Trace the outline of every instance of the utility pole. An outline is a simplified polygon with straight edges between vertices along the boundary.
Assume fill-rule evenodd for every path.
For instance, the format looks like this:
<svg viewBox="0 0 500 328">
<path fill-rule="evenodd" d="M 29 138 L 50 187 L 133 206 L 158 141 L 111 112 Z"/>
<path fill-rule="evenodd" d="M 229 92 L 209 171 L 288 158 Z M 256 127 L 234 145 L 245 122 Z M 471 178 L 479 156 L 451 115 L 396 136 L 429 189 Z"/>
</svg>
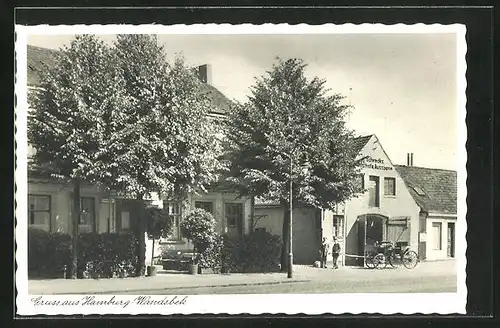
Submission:
<svg viewBox="0 0 500 328">
<path fill-rule="evenodd" d="M 292 176 L 293 168 L 292 153 L 290 153 L 290 166 L 289 197 L 289 250 L 288 259 L 287 278 L 292 278 L 293 274 L 293 255 L 292 242 L 293 238 L 292 234 L 293 228 L 292 230 L 293 222 L 292 217 L 293 207 L 293 193 L 292 195 L 293 181 Z"/>
</svg>

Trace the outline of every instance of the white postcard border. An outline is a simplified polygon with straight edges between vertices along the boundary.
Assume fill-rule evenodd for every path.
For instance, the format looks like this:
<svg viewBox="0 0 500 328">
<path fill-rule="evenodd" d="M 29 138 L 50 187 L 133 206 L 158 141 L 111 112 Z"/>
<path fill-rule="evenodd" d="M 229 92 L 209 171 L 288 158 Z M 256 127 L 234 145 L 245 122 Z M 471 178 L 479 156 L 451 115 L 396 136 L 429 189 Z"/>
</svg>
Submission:
<svg viewBox="0 0 500 328">
<path fill-rule="evenodd" d="M 466 278 L 466 211 L 466 176 L 466 150 L 467 128 L 465 123 L 466 111 L 466 59 L 465 26 L 458 24 L 446 25 L 434 24 L 430 25 L 420 24 L 411 25 L 399 24 L 390 25 L 378 24 L 309 25 L 269 24 L 256 25 L 248 24 L 235 25 L 227 24 L 163 25 L 92 25 L 52 26 L 48 25 L 30 26 L 15 25 L 16 41 L 16 64 L 15 153 L 17 157 L 15 176 L 16 190 L 15 194 L 16 206 L 15 210 L 16 218 L 15 237 L 17 250 L 15 255 L 17 266 L 16 276 L 17 300 L 17 314 L 22 315 L 46 314 L 51 315 L 90 314 L 196 314 L 200 313 L 227 314 L 250 314 L 273 313 L 296 314 L 330 314 L 351 313 L 410 314 L 417 313 L 426 314 L 437 313 L 442 314 L 465 313 L 467 293 Z M 396 293 L 350 294 L 210 295 L 191 295 L 186 298 L 185 303 L 173 306 L 145 306 L 132 303 L 137 295 L 122 296 L 118 295 L 95 295 L 96 300 L 106 301 L 112 297 L 130 303 L 127 307 L 113 306 L 63 306 L 53 305 L 35 306 L 33 301 L 38 296 L 28 295 L 27 254 L 27 222 L 26 218 L 27 198 L 27 78 L 26 49 L 28 35 L 63 35 L 85 33 L 108 34 L 151 33 L 186 34 L 328 34 L 351 33 L 457 33 L 457 69 L 458 113 L 457 117 L 458 181 L 458 206 L 456 236 L 457 280 L 457 293 L 415 294 Z M 43 295 L 43 299 L 49 301 L 66 300 L 75 302 L 89 295 Z M 164 296 L 156 295 L 153 299 L 162 299 Z"/>
</svg>

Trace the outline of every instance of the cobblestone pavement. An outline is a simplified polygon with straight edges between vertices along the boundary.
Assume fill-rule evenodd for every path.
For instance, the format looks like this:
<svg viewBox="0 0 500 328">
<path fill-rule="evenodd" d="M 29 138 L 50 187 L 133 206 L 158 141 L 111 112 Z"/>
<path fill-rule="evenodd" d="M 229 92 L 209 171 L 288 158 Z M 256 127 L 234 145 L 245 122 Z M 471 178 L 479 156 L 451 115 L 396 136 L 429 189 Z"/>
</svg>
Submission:
<svg viewBox="0 0 500 328">
<path fill-rule="evenodd" d="M 330 269 L 322 269 L 305 266 L 295 266 L 293 278 L 288 279 L 284 273 L 256 274 L 204 275 L 171 274 L 159 272 L 156 277 L 127 278 L 123 279 L 81 280 L 29 280 L 29 294 L 151 294 L 221 294 L 244 293 L 301 293 L 392 292 L 456 292 L 456 268 L 455 261 L 441 261 L 439 262 L 423 262 L 411 271 L 403 267 L 375 270 L 353 267 L 347 267 L 336 270 Z"/>
</svg>

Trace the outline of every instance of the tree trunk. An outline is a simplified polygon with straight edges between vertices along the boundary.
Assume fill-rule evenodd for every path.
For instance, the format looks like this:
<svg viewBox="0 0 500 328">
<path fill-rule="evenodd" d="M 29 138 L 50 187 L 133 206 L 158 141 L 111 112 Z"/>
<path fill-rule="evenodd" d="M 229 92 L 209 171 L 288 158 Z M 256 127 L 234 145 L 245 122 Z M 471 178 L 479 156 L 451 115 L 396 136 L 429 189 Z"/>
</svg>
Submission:
<svg viewBox="0 0 500 328">
<path fill-rule="evenodd" d="M 151 260 L 151 266 L 155 265 L 154 264 L 154 260 L 155 246 L 155 240 L 153 237 L 152 241 L 152 245 Z"/>
<path fill-rule="evenodd" d="M 290 233 L 289 235 L 290 219 L 290 213 L 289 206 L 285 204 L 284 209 L 284 215 L 282 229 L 282 237 L 283 235 L 282 241 L 283 243 L 281 257 L 281 271 L 286 273 L 288 265 L 289 243 Z"/>
<path fill-rule="evenodd" d="M 137 200 L 137 226 L 138 250 L 138 263 L 136 269 L 136 276 L 145 276 L 145 269 L 146 265 L 145 260 L 146 245 L 145 234 L 145 222 L 143 213 L 144 209 L 143 199 L 143 195 L 139 195 L 136 200 Z"/>
<path fill-rule="evenodd" d="M 72 241 L 71 264 L 72 262 L 71 269 L 71 279 L 77 279 L 78 263 L 78 237 L 79 231 L 78 231 L 80 219 L 81 212 L 80 207 L 80 180 L 73 180 L 73 209 L 72 218 L 73 216 L 72 225 Z"/>
</svg>

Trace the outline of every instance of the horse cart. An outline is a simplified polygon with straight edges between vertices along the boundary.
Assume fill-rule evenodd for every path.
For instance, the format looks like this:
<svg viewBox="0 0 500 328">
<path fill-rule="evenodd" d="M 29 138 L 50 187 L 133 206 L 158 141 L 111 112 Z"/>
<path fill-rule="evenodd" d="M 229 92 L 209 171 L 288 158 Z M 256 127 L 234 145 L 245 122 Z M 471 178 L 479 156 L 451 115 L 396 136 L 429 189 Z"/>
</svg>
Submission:
<svg viewBox="0 0 500 328">
<path fill-rule="evenodd" d="M 418 254 L 408 246 L 406 242 L 400 242 L 384 241 L 382 242 L 377 242 L 366 250 L 365 255 L 365 265 L 369 268 L 382 269 L 388 266 L 394 267 L 402 265 L 408 269 L 414 269 L 418 262 Z"/>
</svg>

